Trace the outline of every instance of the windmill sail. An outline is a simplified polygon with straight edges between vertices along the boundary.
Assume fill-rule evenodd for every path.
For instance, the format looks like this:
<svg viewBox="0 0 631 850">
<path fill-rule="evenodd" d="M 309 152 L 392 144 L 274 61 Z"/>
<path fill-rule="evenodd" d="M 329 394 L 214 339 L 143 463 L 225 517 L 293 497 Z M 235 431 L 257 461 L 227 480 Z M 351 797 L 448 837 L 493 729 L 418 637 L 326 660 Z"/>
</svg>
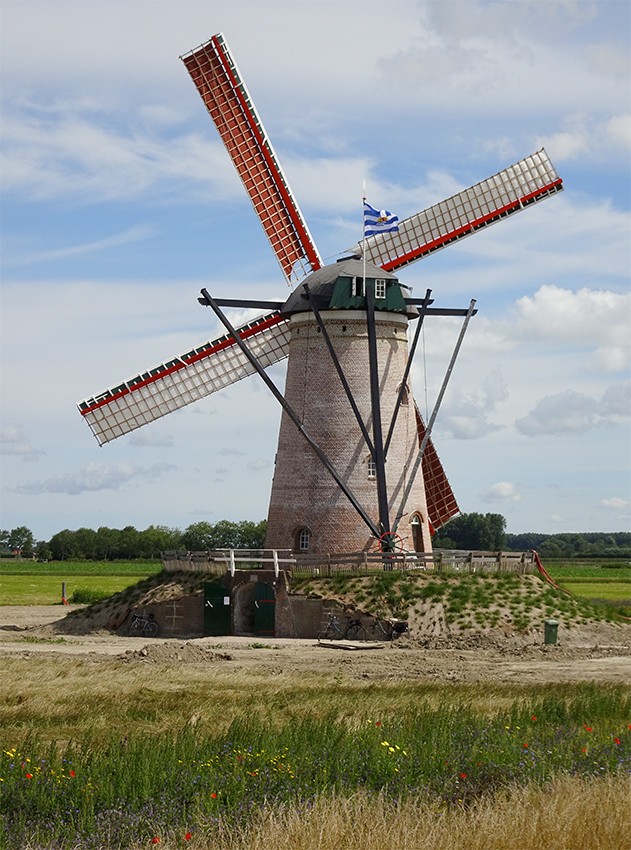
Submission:
<svg viewBox="0 0 631 850">
<path fill-rule="evenodd" d="M 398 232 L 382 234 L 365 239 L 365 258 L 388 271 L 395 271 L 505 218 L 562 190 L 562 180 L 557 174 L 546 152 L 542 149 L 487 179 L 435 205 L 400 222 Z M 349 250 L 358 253 L 363 253 L 363 243 Z"/>
<path fill-rule="evenodd" d="M 427 507 L 430 521 L 434 529 L 438 529 L 450 519 L 460 513 L 460 509 L 430 436 L 425 449 L 422 460 L 422 472 L 427 502 Z M 426 427 L 418 407 L 415 402 L 416 420 L 419 444 L 422 444 L 426 431 Z"/>
<path fill-rule="evenodd" d="M 224 336 L 213 341 L 209 341 L 78 404 L 78 408 L 100 445 L 104 444 L 247 377 L 255 371 L 232 337 Z M 289 342 L 289 330 L 286 321 L 277 312 L 258 318 L 236 330 L 239 336 L 244 339 L 263 366 L 269 366 L 287 357 Z"/>
<path fill-rule="evenodd" d="M 216 126 L 261 222 L 287 281 L 300 277 L 321 267 L 321 259 L 298 205 L 294 198 L 262 123 L 222 34 L 217 34 L 200 47 L 181 57 Z"/>
</svg>

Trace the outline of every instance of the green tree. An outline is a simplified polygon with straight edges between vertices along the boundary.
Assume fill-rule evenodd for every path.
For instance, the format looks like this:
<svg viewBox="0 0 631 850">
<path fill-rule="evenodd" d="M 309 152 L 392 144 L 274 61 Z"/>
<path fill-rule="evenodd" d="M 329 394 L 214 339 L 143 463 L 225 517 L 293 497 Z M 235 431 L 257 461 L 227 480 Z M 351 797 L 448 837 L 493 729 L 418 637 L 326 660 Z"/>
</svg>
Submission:
<svg viewBox="0 0 631 850">
<path fill-rule="evenodd" d="M 119 549 L 120 532 L 116 529 L 112 529 L 108 527 L 99 527 L 96 533 L 96 559 L 107 561 L 113 558 L 117 557 L 118 547 Z"/>
<path fill-rule="evenodd" d="M 52 559 L 53 555 L 51 550 L 47 541 L 42 540 L 36 543 L 34 552 L 37 559 L 41 561 L 48 561 Z"/>
<path fill-rule="evenodd" d="M 92 529 L 82 527 L 72 532 L 74 553 L 73 557 L 82 559 L 93 560 L 98 557 L 98 550 L 97 543 L 98 537 L 97 533 Z"/>
<path fill-rule="evenodd" d="M 33 554 L 35 543 L 32 532 L 25 525 L 14 529 L 9 532 L 8 542 L 9 548 L 20 556 L 32 556 Z"/>
<path fill-rule="evenodd" d="M 453 548 L 492 551 L 504 549 L 506 535 L 505 531 L 506 521 L 502 515 L 493 513 L 482 514 L 478 513 L 466 513 L 454 518 L 441 528 L 434 538 L 433 546 L 440 549 L 444 540 L 447 548 Z"/>
<path fill-rule="evenodd" d="M 181 546 L 182 534 L 180 530 L 176 528 L 169 528 L 165 526 L 157 526 L 151 525 L 139 534 L 140 556 L 152 559 L 159 558 L 162 552 L 169 550 L 176 550 Z"/>
<path fill-rule="evenodd" d="M 185 530 L 182 536 L 182 546 L 189 551 L 201 551 L 214 548 L 213 543 L 213 527 L 209 522 L 202 521 L 188 526 Z"/>
<path fill-rule="evenodd" d="M 54 535 L 49 542 L 49 546 L 54 560 L 64 560 L 73 558 L 75 555 L 74 532 L 68 529 L 64 529 Z"/>
</svg>

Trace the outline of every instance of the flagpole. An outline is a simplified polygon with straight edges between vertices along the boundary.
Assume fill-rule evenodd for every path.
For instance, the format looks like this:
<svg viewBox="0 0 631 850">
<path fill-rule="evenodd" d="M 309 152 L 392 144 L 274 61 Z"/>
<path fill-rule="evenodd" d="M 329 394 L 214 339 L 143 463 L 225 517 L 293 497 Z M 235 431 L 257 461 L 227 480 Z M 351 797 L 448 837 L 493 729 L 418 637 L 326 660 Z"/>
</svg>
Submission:
<svg viewBox="0 0 631 850">
<path fill-rule="evenodd" d="M 366 182 L 364 179 L 363 187 L 362 210 L 362 228 L 363 238 L 362 243 L 363 265 L 363 287 L 364 297 L 366 294 L 366 237 L 365 214 L 364 206 L 366 202 Z"/>
</svg>

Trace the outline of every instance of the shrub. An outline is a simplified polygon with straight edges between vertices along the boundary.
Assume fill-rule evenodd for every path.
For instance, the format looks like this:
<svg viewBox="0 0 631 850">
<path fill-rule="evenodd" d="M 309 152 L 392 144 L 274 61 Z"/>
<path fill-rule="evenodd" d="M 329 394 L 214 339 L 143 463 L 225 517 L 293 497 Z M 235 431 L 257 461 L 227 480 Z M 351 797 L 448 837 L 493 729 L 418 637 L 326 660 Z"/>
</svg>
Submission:
<svg viewBox="0 0 631 850">
<path fill-rule="evenodd" d="M 69 601 L 73 604 L 83 604 L 90 605 L 102 601 L 110 596 L 109 592 L 86 588 L 77 588 L 73 593 Z"/>
</svg>

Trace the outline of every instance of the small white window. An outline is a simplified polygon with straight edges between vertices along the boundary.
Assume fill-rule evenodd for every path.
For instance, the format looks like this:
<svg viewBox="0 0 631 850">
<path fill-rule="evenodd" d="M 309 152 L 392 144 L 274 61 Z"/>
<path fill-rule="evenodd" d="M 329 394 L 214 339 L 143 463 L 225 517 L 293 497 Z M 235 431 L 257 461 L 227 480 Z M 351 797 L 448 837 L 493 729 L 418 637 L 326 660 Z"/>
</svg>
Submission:
<svg viewBox="0 0 631 850">
<path fill-rule="evenodd" d="M 385 299 L 386 295 L 386 279 L 375 279 L 375 299 Z"/>
<path fill-rule="evenodd" d="M 353 277 L 351 283 L 351 297 L 363 296 L 364 294 L 363 278 L 359 277 Z"/>
<path fill-rule="evenodd" d="M 309 529 L 305 528 L 300 530 L 298 537 L 298 547 L 300 551 L 307 551 L 310 546 L 311 533 Z"/>
<path fill-rule="evenodd" d="M 368 480 L 377 478 L 377 467 L 375 459 L 371 456 L 368 460 Z"/>
</svg>

